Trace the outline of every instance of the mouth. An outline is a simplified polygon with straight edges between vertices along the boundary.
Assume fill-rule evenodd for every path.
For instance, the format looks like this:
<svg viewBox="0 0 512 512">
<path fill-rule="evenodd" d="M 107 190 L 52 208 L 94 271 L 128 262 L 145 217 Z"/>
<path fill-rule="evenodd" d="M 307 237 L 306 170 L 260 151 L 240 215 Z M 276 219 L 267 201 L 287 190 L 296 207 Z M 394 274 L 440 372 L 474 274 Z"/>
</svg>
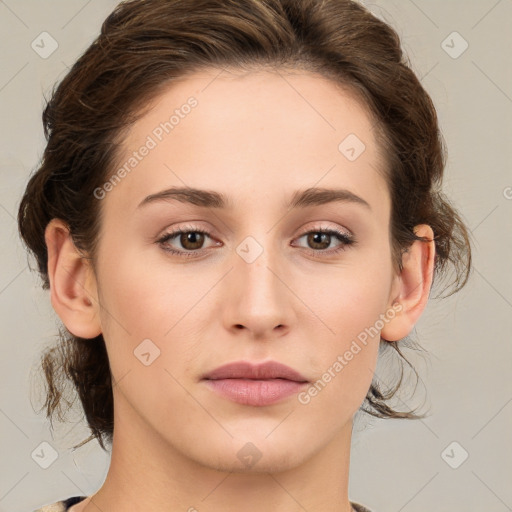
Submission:
<svg viewBox="0 0 512 512">
<path fill-rule="evenodd" d="M 254 364 L 244 361 L 239 361 L 222 366 L 204 375 L 202 379 L 210 389 L 225 398 L 243 405 L 264 406 L 279 402 L 299 391 L 308 384 L 308 380 L 298 372 L 287 366 L 277 362 L 271 361 L 261 364 Z"/>
</svg>

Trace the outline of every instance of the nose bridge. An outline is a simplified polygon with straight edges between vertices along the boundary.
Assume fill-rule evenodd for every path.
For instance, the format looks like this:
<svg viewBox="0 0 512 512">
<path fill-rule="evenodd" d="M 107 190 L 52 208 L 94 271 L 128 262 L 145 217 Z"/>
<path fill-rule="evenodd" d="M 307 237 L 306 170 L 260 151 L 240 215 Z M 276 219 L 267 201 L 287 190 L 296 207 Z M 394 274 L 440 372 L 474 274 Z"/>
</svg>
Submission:
<svg viewBox="0 0 512 512">
<path fill-rule="evenodd" d="M 278 280 L 275 273 L 278 266 L 278 260 L 283 255 L 278 255 L 276 250 L 272 247 L 271 236 L 266 236 L 264 241 L 260 235 L 259 240 L 251 236 L 247 236 L 236 248 L 237 256 L 234 270 L 236 278 L 246 295 L 250 293 L 254 299 L 263 298 L 263 299 L 272 300 L 274 295 L 279 293 Z"/>
<path fill-rule="evenodd" d="M 280 253 L 278 245 L 273 243 L 271 234 L 256 236 L 248 236 L 235 248 L 234 261 L 234 267 L 231 273 L 231 278 L 234 282 L 230 298 L 231 302 L 229 323 L 243 326 L 254 331 L 269 332 L 275 327 L 289 324 L 291 320 L 291 313 L 290 292 L 285 284 L 286 278 L 281 269 L 285 268 L 283 262 L 284 255 Z"/>
</svg>

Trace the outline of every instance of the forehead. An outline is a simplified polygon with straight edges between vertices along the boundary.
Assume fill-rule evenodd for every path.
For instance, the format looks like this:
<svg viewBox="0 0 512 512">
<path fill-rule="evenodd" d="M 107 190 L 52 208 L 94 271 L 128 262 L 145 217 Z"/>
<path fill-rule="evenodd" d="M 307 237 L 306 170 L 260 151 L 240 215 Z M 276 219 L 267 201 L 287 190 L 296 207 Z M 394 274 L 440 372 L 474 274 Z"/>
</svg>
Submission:
<svg viewBox="0 0 512 512">
<path fill-rule="evenodd" d="M 166 87 L 152 103 L 146 114 L 135 123 L 124 140 L 115 171 L 124 165 L 126 178 L 109 194 L 109 203 L 123 202 L 125 208 L 132 210 L 145 196 L 171 186 L 185 186 L 214 190 L 220 189 L 229 197 L 231 188 L 243 204 L 246 198 L 240 197 L 241 189 L 261 198 L 314 186 L 326 187 L 343 185 L 362 195 L 373 195 L 372 189 L 386 187 L 382 176 L 383 158 L 376 140 L 371 117 L 354 93 L 317 74 L 290 70 L 261 70 L 244 73 L 227 69 L 211 69 L 189 74 Z M 143 157 L 133 155 L 144 146 L 150 147 Z"/>
</svg>

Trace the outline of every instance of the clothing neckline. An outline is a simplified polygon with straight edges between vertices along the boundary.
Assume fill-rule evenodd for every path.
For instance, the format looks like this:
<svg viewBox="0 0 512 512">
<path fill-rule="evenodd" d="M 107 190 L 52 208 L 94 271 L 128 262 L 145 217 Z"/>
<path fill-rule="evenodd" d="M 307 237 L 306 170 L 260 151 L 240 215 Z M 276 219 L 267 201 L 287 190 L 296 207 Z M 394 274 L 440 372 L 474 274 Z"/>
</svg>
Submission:
<svg viewBox="0 0 512 512">
<path fill-rule="evenodd" d="M 77 497 L 71 497 L 67 499 L 62 501 L 65 511 L 69 510 L 70 507 L 78 503 L 79 503 L 87 498 L 86 496 L 79 496 Z M 372 512 L 364 506 L 358 503 L 350 501 L 350 503 L 353 512 Z"/>
</svg>

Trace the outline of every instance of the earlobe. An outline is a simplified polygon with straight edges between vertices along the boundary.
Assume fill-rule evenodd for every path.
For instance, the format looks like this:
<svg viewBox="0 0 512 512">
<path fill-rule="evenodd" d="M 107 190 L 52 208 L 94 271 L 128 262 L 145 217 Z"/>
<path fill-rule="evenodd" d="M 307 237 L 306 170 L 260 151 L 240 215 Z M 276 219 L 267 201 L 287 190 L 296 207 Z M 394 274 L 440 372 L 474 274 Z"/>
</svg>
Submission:
<svg viewBox="0 0 512 512">
<path fill-rule="evenodd" d="M 101 327 L 99 319 L 99 307 L 95 277 L 89 262 L 78 250 L 73 241 L 66 223 L 59 219 L 52 219 L 45 230 L 45 238 L 48 254 L 48 272 L 50 284 L 50 293 L 52 306 L 66 327 L 73 335 L 84 338 L 93 338 L 101 334 Z"/>
<path fill-rule="evenodd" d="M 430 241 L 415 241 L 404 255 L 402 259 L 403 269 L 397 278 L 399 283 L 398 290 L 391 299 L 391 303 L 399 303 L 401 308 L 394 318 L 384 326 L 381 332 L 381 339 L 389 341 L 397 341 L 410 334 L 425 308 L 427 303 L 433 279 L 435 252 L 434 234 L 432 228 L 425 224 L 415 226 L 414 231 L 417 236 L 425 237 Z"/>
</svg>

